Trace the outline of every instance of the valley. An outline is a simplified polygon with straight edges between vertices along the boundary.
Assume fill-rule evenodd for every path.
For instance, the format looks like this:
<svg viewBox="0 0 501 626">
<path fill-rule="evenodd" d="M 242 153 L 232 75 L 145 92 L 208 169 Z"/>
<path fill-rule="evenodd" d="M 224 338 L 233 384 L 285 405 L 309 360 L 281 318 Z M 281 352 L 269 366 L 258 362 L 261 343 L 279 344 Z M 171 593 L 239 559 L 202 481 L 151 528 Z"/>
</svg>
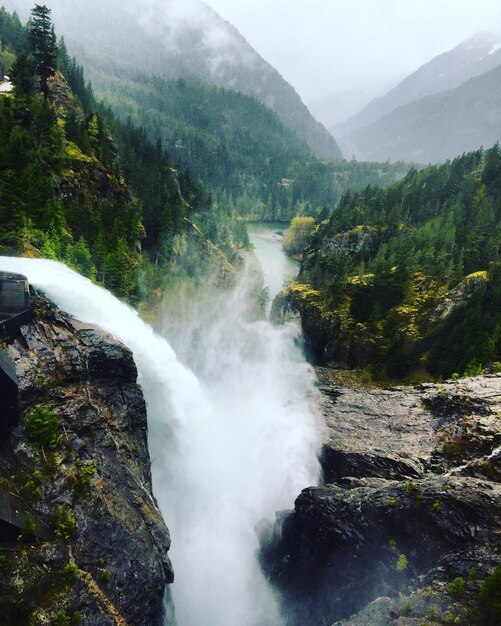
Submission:
<svg viewBox="0 0 501 626">
<path fill-rule="evenodd" d="M 292 84 L 208 3 L 198 0 L 50 1 L 34 7 L 29 0 L 3 0 L 0 7 L 0 295 L 0 331 L 0 620 L 2 626 L 384 626 L 497 626 L 501 617 L 499 540 L 501 503 L 501 130 L 497 93 L 501 54 L 497 36 L 484 32 L 450 45 L 454 25 L 444 26 L 444 50 L 371 102 L 367 92 L 377 92 L 377 75 L 365 91 L 336 86 L 352 116 L 343 122 L 342 104 L 330 131 L 315 119 Z M 277 33 L 298 16 L 306 9 L 292 3 L 276 22 Z M 14 285 L 24 285 L 23 315 L 12 320 Z M 363 19 L 397 21 L 387 5 L 378 19 L 367 7 Z M 316 99 L 326 121 L 334 98 Z M 321 1 L 318 6 L 332 18 L 339 6 Z M 297 43 L 291 55 L 316 57 Z M 348 55 L 335 62 L 357 65 Z"/>
</svg>

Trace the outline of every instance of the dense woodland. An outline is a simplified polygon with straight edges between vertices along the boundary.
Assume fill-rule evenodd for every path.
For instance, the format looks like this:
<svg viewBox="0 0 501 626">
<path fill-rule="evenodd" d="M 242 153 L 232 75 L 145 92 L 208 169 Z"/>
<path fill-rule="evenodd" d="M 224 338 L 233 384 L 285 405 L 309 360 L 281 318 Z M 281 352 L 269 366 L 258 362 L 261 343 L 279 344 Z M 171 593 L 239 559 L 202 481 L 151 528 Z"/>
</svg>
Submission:
<svg viewBox="0 0 501 626">
<path fill-rule="evenodd" d="M 136 78 L 130 82 L 111 71 L 109 99 L 114 107 L 98 102 L 75 59 L 68 54 L 64 41 L 57 42 L 48 11 L 37 6 L 27 27 L 15 16 L 0 8 L 1 69 L 12 76 L 15 91 L 0 98 L 0 243 L 3 249 L 60 259 L 134 303 L 145 298 L 172 274 L 185 271 L 192 277 L 201 273 L 199 258 L 189 244 L 189 234 L 212 241 L 225 263 L 236 261 L 238 249 L 249 245 L 245 227 L 237 216 L 284 220 L 300 215 L 300 244 L 292 237 L 288 243 L 291 254 L 301 254 L 311 235 L 312 239 L 302 267 L 300 297 L 316 301 L 322 316 L 337 331 L 333 359 L 350 366 L 369 366 L 374 377 L 408 377 L 420 372 L 439 376 L 475 371 L 501 360 L 499 262 L 501 243 L 501 157 L 499 147 L 468 154 L 444 165 L 409 171 L 401 182 L 388 183 L 402 178 L 410 166 L 321 161 L 311 156 L 307 146 L 281 124 L 276 115 L 246 95 L 190 81 Z M 464 306 L 444 305 L 450 291 L 453 301 L 464 300 Z M 118 101 L 117 92 L 128 94 Z"/>
<path fill-rule="evenodd" d="M 0 38 L 2 42 L 3 71 L 11 73 L 15 92 L 0 98 L 0 244 L 5 249 L 20 249 L 25 253 L 63 260 L 84 274 L 100 281 L 121 296 L 135 301 L 139 296 L 139 271 L 151 264 L 165 268 L 172 259 L 173 250 L 191 222 L 196 222 L 203 233 L 233 252 L 228 239 L 238 247 L 247 243 L 245 229 L 219 211 L 206 187 L 186 170 L 178 173 L 159 140 L 153 144 L 141 130 L 128 123 L 120 123 L 110 110 L 96 101 L 91 88 L 85 81 L 82 68 L 68 54 L 63 41 L 57 46 L 49 14 L 44 15 L 49 29 L 41 34 L 41 45 L 49 56 L 38 65 L 36 59 L 34 16 L 27 28 L 15 16 L 0 8 Z"/>
<path fill-rule="evenodd" d="M 288 221 L 297 214 L 316 216 L 332 209 L 346 190 L 363 188 L 369 184 L 387 185 L 403 177 L 409 171 L 409 165 L 402 163 L 392 164 L 363 163 L 344 161 L 329 162 L 315 158 L 306 144 L 287 128 L 273 112 L 249 96 L 191 79 L 167 79 L 126 72 L 108 62 L 105 79 L 100 78 L 100 94 L 122 120 L 131 119 L 133 123 L 144 128 L 150 139 L 162 138 L 178 168 L 189 170 L 203 180 L 212 190 L 218 205 L 233 209 L 246 218 L 276 221 Z"/>
<path fill-rule="evenodd" d="M 337 348 L 331 357 L 352 366 L 370 367 L 374 375 L 400 378 L 418 372 L 429 372 L 436 376 L 449 376 L 454 373 L 476 373 L 501 360 L 501 148 L 497 145 L 489 150 L 469 153 L 444 164 L 409 173 L 403 181 L 388 188 L 368 187 L 361 193 L 346 193 L 330 218 L 319 226 L 313 237 L 302 268 L 301 281 L 314 289 L 303 286 L 303 298 L 322 307 L 322 314 L 335 328 Z"/>
</svg>

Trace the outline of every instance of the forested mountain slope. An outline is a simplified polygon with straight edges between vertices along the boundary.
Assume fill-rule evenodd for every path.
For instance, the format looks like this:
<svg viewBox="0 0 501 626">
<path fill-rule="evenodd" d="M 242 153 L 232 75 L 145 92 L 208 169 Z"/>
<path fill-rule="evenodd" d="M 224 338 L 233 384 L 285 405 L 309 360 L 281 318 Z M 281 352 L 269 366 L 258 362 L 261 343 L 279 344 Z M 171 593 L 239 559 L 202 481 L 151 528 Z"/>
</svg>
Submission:
<svg viewBox="0 0 501 626">
<path fill-rule="evenodd" d="M 93 72 L 98 72 L 99 93 L 125 124 L 129 120 L 142 129 L 154 144 L 159 138 L 169 153 L 174 167 L 200 178 L 211 190 L 215 203 L 225 215 L 237 214 L 247 218 L 287 221 L 298 214 L 318 215 L 335 206 L 346 189 L 360 189 L 369 184 L 388 185 L 406 174 L 408 166 L 401 162 L 396 165 L 339 161 L 331 162 L 320 160 L 313 155 L 307 145 L 270 110 L 252 98 L 232 89 L 219 87 L 193 77 L 188 67 L 178 71 L 187 73 L 188 78 L 166 78 L 131 66 L 129 62 L 135 49 L 141 62 L 150 57 L 156 61 L 165 51 L 165 42 L 161 40 L 143 42 L 146 52 L 140 54 L 137 37 L 127 38 L 121 29 L 120 10 L 116 15 L 111 11 L 106 19 L 119 27 L 115 39 L 99 43 L 100 54 L 105 55 L 98 64 L 81 46 L 78 58 Z M 98 20 L 100 13 L 78 19 L 79 11 L 86 11 L 87 5 L 80 5 L 70 17 L 67 4 L 58 6 L 63 24 L 65 14 L 72 28 L 90 18 Z M 192 50 L 178 50 L 164 67 L 171 71 L 177 57 L 188 63 Z M 124 45 L 130 41 L 130 53 L 111 55 L 110 47 Z M 208 29 L 203 36 L 210 39 L 211 27 L 197 17 L 194 24 Z M 103 25 L 98 23 L 92 33 L 97 46 Z M 79 97 L 86 100 L 84 84 L 79 90 Z M 23 0 L 10 0 L 14 6 L 23 6 Z M 105 4 L 101 10 L 110 11 L 110 4 Z M 90 33 L 82 31 L 82 37 L 91 37 Z M 170 11 L 174 4 L 165 5 Z"/>
<path fill-rule="evenodd" d="M 107 88 L 108 77 L 116 71 L 165 78 L 195 78 L 211 84 L 242 92 L 252 96 L 274 111 L 286 126 L 308 145 L 314 154 L 323 158 L 338 159 L 342 156 L 336 142 L 326 129 L 313 118 L 291 85 L 254 50 L 238 31 L 204 3 L 197 0 L 129 0 L 125 3 L 118 0 L 99 1 L 95 0 L 47 0 L 47 4 L 53 11 L 53 17 L 59 33 L 65 37 L 85 69 L 98 95 L 102 95 Z M 5 0 L 4 4 L 8 9 L 27 12 L 32 5 L 31 0 Z"/>
<path fill-rule="evenodd" d="M 280 314 L 280 306 L 300 310 L 307 343 L 315 360 L 353 367 L 368 367 L 373 376 L 398 378 L 477 373 L 485 367 L 499 368 L 501 358 L 501 151 L 498 145 L 489 150 L 473 152 L 442 165 L 410 172 L 406 178 L 385 190 L 373 186 L 360 193 L 347 193 L 329 220 L 320 224 L 307 251 L 298 282 L 292 285 L 275 307 L 276 316 Z"/>
<path fill-rule="evenodd" d="M 90 88 L 85 85 L 82 70 L 68 54 L 63 46 L 58 48 L 52 34 L 44 44 L 49 50 L 47 65 L 50 69 L 45 79 L 36 61 L 36 51 L 29 31 L 16 17 L 0 8 L 0 35 L 4 48 L 3 56 L 14 83 L 14 93 L 0 96 L 0 244 L 4 250 L 20 251 L 24 254 L 62 259 L 85 275 L 98 280 L 122 297 L 133 301 L 144 295 L 154 286 L 143 280 L 155 267 L 175 269 L 175 260 L 188 251 L 196 258 L 191 242 L 197 248 L 209 236 L 216 243 L 220 241 L 228 254 L 232 255 L 237 247 L 246 243 L 245 233 L 224 214 L 216 216 L 211 195 L 201 183 L 187 172 L 177 172 L 161 143 L 152 144 L 141 130 L 118 121 L 110 110 L 96 102 Z M 228 264 L 220 250 L 221 262 Z M 140 294 L 140 284 L 147 290 Z"/>
</svg>

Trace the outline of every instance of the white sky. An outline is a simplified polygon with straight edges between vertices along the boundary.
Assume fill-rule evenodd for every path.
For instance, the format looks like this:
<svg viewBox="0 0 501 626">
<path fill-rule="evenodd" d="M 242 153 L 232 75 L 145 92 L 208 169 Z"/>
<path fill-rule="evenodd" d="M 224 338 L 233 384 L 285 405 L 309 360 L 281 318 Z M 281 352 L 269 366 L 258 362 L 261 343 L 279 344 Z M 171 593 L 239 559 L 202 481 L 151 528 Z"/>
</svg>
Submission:
<svg viewBox="0 0 501 626">
<path fill-rule="evenodd" d="M 353 90 L 384 90 L 436 55 L 453 47 L 458 43 L 482 30 L 501 32 L 501 2 L 497 0 L 204 0 L 223 17 L 235 25 L 257 51 L 277 69 L 298 91 L 305 101 L 334 92 L 343 92 Z"/>
</svg>

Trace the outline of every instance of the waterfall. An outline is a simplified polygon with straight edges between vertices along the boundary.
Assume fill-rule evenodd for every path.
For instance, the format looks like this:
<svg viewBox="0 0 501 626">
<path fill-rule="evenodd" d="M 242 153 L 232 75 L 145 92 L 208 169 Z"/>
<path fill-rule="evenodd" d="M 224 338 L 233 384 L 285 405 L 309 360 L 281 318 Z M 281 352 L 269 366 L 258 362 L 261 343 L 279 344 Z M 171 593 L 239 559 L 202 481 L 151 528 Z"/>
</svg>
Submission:
<svg viewBox="0 0 501 626">
<path fill-rule="evenodd" d="M 154 332 L 133 309 L 87 279 L 55 261 L 0 257 L 0 270 L 21 273 L 59 307 L 83 322 L 96 324 L 132 349 L 148 410 L 149 439 L 155 494 L 172 536 L 171 556 L 176 578 L 173 588 L 178 626 L 276 626 L 282 623 L 276 598 L 264 579 L 257 561 L 258 539 L 255 527 L 264 519 L 273 520 L 276 511 L 290 508 L 302 488 L 317 483 L 319 472 L 320 429 L 312 398 L 315 386 L 314 373 L 304 360 L 296 344 L 297 330 L 292 326 L 274 327 L 265 321 L 249 321 L 246 316 L 250 288 L 246 274 L 232 293 L 204 300 L 192 307 L 181 332 L 176 326 L 176 347 L 185 365 L 165 338 Z M 169 335 L 169 320 L 165 319 L 165 333 Z"/>
</svg>

